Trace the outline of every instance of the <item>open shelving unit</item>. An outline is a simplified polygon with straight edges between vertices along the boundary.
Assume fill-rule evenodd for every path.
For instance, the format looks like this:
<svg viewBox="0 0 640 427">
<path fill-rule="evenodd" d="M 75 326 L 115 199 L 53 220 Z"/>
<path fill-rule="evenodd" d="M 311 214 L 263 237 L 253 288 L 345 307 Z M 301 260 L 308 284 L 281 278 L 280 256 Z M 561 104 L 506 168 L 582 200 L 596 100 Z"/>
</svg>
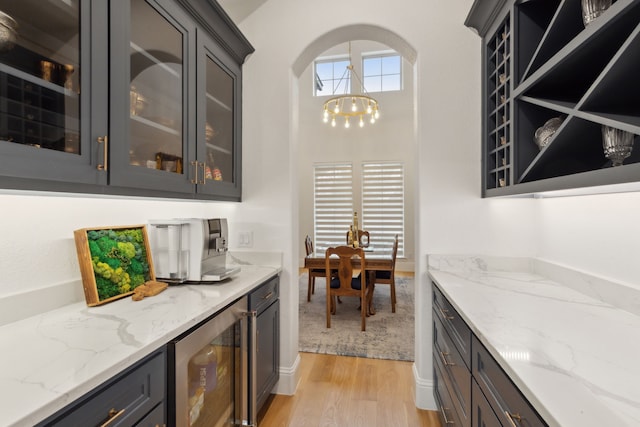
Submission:
<svg viewBox="0 0 640 427">
<path fill-rule="evenodd" d="M 504 196 L 593 186 L 593 192 L 598 192 L 598 185 L 640 182 L 640 80 L 640 0 L 619 0 L 585 28 L 580 0 L 489 0 L 472 9 L 466 24 L 479 30 L 484 39 L 485 130 L 484 141 L 484 196 Z M 635 148 L 622 166 L 614 167 L 604 154 L 602 143 L 602 126 L 614 127 L 634 134 Z M 564 120 L 543 149 L 536 145 L 534 136 L 537 129 L 554 116 Z M 485 21 L 478 25 L 481 9 Z"/>
</svg>

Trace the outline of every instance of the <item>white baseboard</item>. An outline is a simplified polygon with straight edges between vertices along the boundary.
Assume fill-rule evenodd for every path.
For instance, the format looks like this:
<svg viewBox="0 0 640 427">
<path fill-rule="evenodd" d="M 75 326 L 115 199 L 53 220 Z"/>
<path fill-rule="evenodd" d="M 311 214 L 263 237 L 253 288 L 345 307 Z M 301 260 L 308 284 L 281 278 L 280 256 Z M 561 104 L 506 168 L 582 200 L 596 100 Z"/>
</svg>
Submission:
<svg viewBox="0 0 640 427">
<path fill-rule="evenodd" d="M 415 392 L 416 407 L 420 409 L 431 410 L 438 410 L 437 405 L 434 396 L 434 382 L 430 380 L 423 379 L 419 377 L 415 363 L 413 365 L 413 372 L 414 376 L 415 386 L 416 394 Z"/>
<path fill-rule="evenodd" d="M 293 366 L 289 367 L 284 367 L 280 366 L 279 373 L 279 380 L 272 392 L 276 394 L 289 395 L 294 395 L 296 391 L 300 378 L 299 366 L 300 364 L 300 357 L 298 353 L 294 362 Z"/>
</svg>

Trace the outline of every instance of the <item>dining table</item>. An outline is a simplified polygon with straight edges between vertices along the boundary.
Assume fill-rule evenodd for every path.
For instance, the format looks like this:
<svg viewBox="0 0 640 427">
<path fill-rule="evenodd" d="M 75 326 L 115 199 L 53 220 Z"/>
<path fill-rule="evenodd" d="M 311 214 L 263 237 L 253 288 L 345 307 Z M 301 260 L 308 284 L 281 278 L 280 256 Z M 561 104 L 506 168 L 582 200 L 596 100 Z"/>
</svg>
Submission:
<svg viewBox="0 0 640 427">
<path fill-rule="evenodd" d="M 391 249 L 379 249 L 371 248 L 365 249 L 365 271 L 367 275 L 367 285 L 370 289 L 367 304 L 367 315 L 375 315 L 375 309 L 373 305 L 373 296 L 375 288 L 375 283 L 376 271 L 392 271 L 394 266 L 393 255 Z M 325 261 L 325 251 L 314 251 L 305 257 L 304 263 L 304 267 L 308 269 L 322 269 L 326 268 Z M 352 262 L 354 269 L 362 271 L 360 257 L 353 257 Z M 339 258 L 331 256 L 330 259 L 330 265 L 331 269 L 337 269 L 339 264 Z"/>
</svg>

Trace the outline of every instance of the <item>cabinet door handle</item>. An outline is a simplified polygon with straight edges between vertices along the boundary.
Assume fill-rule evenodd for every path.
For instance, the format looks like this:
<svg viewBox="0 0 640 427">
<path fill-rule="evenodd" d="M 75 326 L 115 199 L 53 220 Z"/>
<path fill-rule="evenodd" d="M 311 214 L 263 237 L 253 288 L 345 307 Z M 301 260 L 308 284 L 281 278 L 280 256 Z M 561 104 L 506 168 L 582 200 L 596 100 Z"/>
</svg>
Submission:
<svg viewBox="0 0 640 427">
<path fill-rule="evenodd" d="M 446 425 L 447 424 L 455 424 L 455 422 L 451 420 L 449 420 L 445 412 L 447 408 L 445 408 L 442 406 L 440 406 L 441 412 L 443 416 Z"/>
<path fill-rule="evenodd" d="M 508 411 L 505 411 L 505 414 L 508 419 L 511 426 L 513 427 L 517 427 L 516 423 L 514 422 L 517 421 L 521 425 L 522 419 L 521 415 L 517 413 L 513 414 Z"/>
<path fill-rule="evenodd" d="M 123 414 L 124 414 L 125 410 L 125 409 L 118 411 L 116 409 L 112 408 L 111 410 L 110 408 L 108 415 L 108 419 L 99 427 L 106 427 L 108 426 Z"/>
<path fill-rule="evenodd" d="M 193 174 L 194 172 L 194 178 L 191 179 L 191 183 L 194 184 L 198 184 L 198 162 L 196 161 L 191 161 L 190 163 L 194 168 Z"/>
<path fill-rule="evenodd" d="M 109 136 L 105 135 L 104 136 L 100 136 L 96 139 L 99 144 L 103 144 L 103 162 L 104 163 L 96 165 L 98 170 L 107 171 L 108 169 L 108 137 Z"/>
<path fill-rule="evenodd" d="M 440 351 L 441 358 L 445 366 L 455 366 L 455 363 L 453 362 L 449 362 L 446 358 L 449 354 L 448 352 L 444 352 Z"/>
<path fill-rule="evenodd" d="M 201 162 L 200 165 L 202 168 L 202 181 L 198 183 L 204 185 L 206 184 L 206 164 L 203 162 Z"/>
<path fill-rule="evenodd" d="M 439 308 L 439 310 L 443 317 L 448 320 L 453 320 L 454 318 L 455 317 L 448 314 L 449 312 L 447 309 Z"/>
<path fill-rule="evenodd" d="M 263 298 L 263 300 L 267 300 L 271 298 L 273 296 L 273 292 L 270 292 L 261 298 Z"/>
</svg>

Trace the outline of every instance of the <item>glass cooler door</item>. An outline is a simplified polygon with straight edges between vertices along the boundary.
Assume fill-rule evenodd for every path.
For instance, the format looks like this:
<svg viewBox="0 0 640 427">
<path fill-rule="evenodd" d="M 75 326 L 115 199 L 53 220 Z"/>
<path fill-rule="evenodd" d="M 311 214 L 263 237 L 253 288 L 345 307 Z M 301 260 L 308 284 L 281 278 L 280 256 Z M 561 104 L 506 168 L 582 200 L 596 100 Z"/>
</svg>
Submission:
<svg viewBox="0 0 640 427">
<path fill-rule="evenodd" d="M 170 409 L 169 419 L 175 418 L 175 426 L 214 427 L 242 425 L 242 421 L 246 418 L 247 388 L 247 322 L 243 314 L 247 308 L 245 297 L 185 337 L 170 344 L 169 352 L 175 376 L 169 380 L 176 388 L 175 407 Z"/>
</svg>

